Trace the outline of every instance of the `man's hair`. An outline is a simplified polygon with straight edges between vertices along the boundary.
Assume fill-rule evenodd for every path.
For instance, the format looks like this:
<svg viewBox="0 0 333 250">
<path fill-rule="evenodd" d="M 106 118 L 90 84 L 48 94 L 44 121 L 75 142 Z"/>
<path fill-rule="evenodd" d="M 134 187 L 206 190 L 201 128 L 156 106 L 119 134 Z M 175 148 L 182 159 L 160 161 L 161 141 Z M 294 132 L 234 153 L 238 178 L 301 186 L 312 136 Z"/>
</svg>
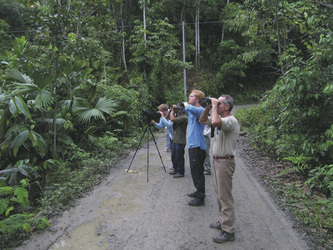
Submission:
<svg viewBox="0 0 333 250">
<path fill-rule="evenodd" d="M 205 95 L 202 91 L 198 90 L 193 90 L 192 89 L 191 94 L 194 94 L 195 97 L 199 98 L 199 103 L 201 104 L 205 97 Z"/>
<path fill-rule="evenodd" d="M 158 110 L 162 112 L 169 109 L 168 105 L 166 104 L 161 104 L 158 106 Z"/>
<path fill-rule="evenodd" d="M 230 105 L 229 108 L 229 112 L 231 112 L 231 109 L 232 111 L 234 105 L 233 98 L 229 95 L 223 95 L 220 97 L 224 97 L 224 103 L 225 105 L 229 104 Z"/>
</svg>

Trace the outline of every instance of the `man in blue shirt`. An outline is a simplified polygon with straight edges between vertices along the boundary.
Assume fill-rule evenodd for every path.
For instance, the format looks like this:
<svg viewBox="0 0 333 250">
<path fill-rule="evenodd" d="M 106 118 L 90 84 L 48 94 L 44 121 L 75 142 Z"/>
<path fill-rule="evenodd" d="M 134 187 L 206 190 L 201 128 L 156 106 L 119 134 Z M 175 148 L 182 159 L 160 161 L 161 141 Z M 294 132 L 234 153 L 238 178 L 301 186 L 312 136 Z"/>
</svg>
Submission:
<svg viewBox="0 0 333 250">
<path fill-rule="evenodd" d="M 200 114 L 205 110 L 201 105 L 202 102 L 205 97 L 205 95 L 202 91 L 198 90 L 193 90 L 189 96 L 189 102 L 184 104 L 185 108 L 184 109 L 188 116 L 187 141 L 188 152 L 189 154 L 190 166 L 192 178 L 196 191 L 187 195 L 193 198 L 195 198 L 189 202 L 188 205 L 193 206 L 203 206 L 205 197 L 205 188 L 204 163 L 206 151 L 206 145 L 203 132 L 205 125 L 199 123 Z"/>
</svg>

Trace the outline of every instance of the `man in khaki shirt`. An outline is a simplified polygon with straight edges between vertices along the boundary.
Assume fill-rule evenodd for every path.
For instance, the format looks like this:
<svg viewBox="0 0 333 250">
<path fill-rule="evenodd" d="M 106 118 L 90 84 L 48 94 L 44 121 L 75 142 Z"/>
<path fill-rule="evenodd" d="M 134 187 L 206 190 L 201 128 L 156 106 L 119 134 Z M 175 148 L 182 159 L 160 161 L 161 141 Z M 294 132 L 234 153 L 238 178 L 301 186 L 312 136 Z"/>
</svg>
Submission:
<svg viewBox="0 0 333 250">
<path fill-rule="evenodd" d="M 199 122 L 204 124 L 213 125 L 214 129 L 214 137 L 212 138 L 213 152 L 213 166 L 214 172 L 215 192 L 217 199 L 219 211 L 219 221 L 211 224 L 210 227 L 221 230 L 221 233 L 212 239 L 218 243 L 235 240 L 235 219 L 234 202 L 232 192 L 232 180 L 235 169 L 235 165 L 234 156 L 236 152 L 236 143 L 240 129 L 237 119 L 230 114 L 233 107 L 233 98 L 228 95 L 223 95 L 217 99 L 215 98 L 210 98 L 211 104 L 207 105 L 204 111 L 201 115 Z M 211 109 L 211 118 L 208 118 L 208 116 Z"/>
</svg>

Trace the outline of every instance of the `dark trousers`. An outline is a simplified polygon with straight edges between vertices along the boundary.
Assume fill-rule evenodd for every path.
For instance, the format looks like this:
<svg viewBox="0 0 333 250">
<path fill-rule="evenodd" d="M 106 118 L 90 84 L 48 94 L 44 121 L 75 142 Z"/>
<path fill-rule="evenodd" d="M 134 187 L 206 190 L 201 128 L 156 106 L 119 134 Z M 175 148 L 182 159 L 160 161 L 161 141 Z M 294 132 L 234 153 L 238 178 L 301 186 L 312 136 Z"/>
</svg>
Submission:
<svg viewBox="0 0 333 250">
<path fill-rule="evenodd" d="M 170 142 L 171 156 L 171 161 L 173 165 L 173 159 L 174 157 L 173 152 L 172 148 L 173 150 L 173 140 L 170 139 L 169 144 Z"/>
<path fill-rule="evenodd" d="M 202 199 L 206 197 L 205 194 L 205 183 L 204 168 L 203 164 L 205 159 L 206 152 L 198 147 L 196 148 L 191 148 L 188 150 L 189 154 L 190 166 L 192 178 L 195 187 L 197 191 L 196 192 L 197 197 Z"/>
<path fill-rule="evenodd" d="M 184 156 L 185 152 L 185 144 L 181 144 L 173 143 L 172 148 L 172 162 L 174 169 L 177 173 L 184 174 L 185 170 Z"/>
</svg>

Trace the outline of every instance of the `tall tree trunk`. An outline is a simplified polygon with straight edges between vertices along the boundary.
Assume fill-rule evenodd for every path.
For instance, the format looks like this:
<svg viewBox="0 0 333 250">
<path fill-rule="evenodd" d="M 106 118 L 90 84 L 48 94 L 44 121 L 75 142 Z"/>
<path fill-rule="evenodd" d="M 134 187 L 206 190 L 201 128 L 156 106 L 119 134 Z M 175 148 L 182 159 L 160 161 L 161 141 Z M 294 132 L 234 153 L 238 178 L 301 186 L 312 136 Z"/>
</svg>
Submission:
<svg viewBox="0 0 333 250">
<path fill-rule="evenodd" d="M 286 13 L 284 10 L 283 14 L 284 12 L 283 17 L 284 17 L 283 20 L 283 35 L 284 41 L 283 50 L 286 51 L 287 46 L 287 42 L 286 38 L 287 36 L 286 29 L 287 31 L 286 24 L 286 20 L 285 22 L 286 18 Z M 284 9 L 284 6 L 281 7 Z M 283 2 L 282 3 L 283 5 Z"/>
<path fill-rule="evenodd" d="M 183 1 L 183 6 L 181 12 L 182 29 L 183 51 L 183 60 L 184 64 L 186 62 L 185 49 L 185 4 L 186 0 Z M 184 65 L 183 72 L 184 90 L 184 94 L 185 98 L 187 97 L 187 93 L 186 78 L 186 69 Z M 186 102 L 186 99 L 185 100 Z"/>
<path fill-rule="evenodd" d="M 225 41 L 224 40 L 224 38 L 225 28 L 224 23 L 222 23 L 222 29 L 221 42 Z M 229 0 L 227 0 L 227 4 L 229 4 Z"/>
<path fill-rule="evenodd" d="M 278 46 L 278 50 L 280 57 L 282 53 L 281 47 L 280 36 L 280 30 L 278 17 L 277 12 L 278 4 L 278 0 L 275 0 L 275 19 L 277 27 L 277 34 Z M 281 65 L 281 71 L 283 76 L 285 75 L 284 72 L 283 65 Z"/>
<path fill-rule="evenodd" d="M 200 12 L 200 0 L 197 0 L 196 5 L 195 25 L 195 31 L 196 35 L 195 42 L 196 49 L 195 62 L 196 68 L 199 69 L 200 67 L 200 33 L 199 22 L 200 16 L 199 18 Z"/>
<path fill-rule="evenodd" d="M 181 21 L 183 22 L 184 21 L 185 23 L 185 4 L 186 0 L 184 0 L 183 3 L 182 9 L 181 12 Z"/>
<path fill-rule="evenodd" d="M 144 31 L 144 37 L 145 47 L 146 45 L 146 0 L 142 1 L 144 2 L 143 11 L 143 17 Z"/>
<path fill-rule="evenodd" d="M 123 6 L 121 3 L 120 7 L 121 21 L 122 29 L 121 27 L 122 38 L 122 42 L 121 53 L 122 59 L 124 66 L 125 70 L 127 71 L 126 55 L 125 52 L 125 44 L 124 27 L 123 10 Z"/>
<path fill-rule="evenodd" d="M 56 124 L 57 118 L 57 100 L 53 111 L 54 112 L 53 125 L 53 154 L 56 159 L 57 157 L 57 122 Z M 56 54 L 54 62 L 54 80 L 55 78 L 54 93 L 56 97 L 57 95 L 57 80 L 58 70 L 57 72 L 58 66 L 58 54 Z"/>
<path fill-rule="evenodd" d="M 144 31 L 144 43 L 146 48 L 146 0 L 143 0 L 144 5 L 143 8 L 143 15 Z M 143 78 L 144 82 L 146 82 L 147 76 L 146 66 L 144 67 Z"/>
</svg>

